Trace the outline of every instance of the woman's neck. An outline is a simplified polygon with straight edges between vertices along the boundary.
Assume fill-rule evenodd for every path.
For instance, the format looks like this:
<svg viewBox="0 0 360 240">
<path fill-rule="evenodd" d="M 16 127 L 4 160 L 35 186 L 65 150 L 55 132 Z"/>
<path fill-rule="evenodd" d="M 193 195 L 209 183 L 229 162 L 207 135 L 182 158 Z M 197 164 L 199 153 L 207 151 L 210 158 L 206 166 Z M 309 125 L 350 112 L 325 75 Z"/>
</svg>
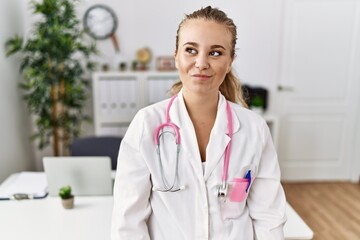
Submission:
<svg viewBox="0 0 360 240">
<path fill-rule="evenodd" d="M 194 120 L 193 118 L 201 118 L 205 117 L 206 118 L 210 117 L 215 119 L 217 111 L 218 101 L 218 93 L 209 95 L 195 94 L 191 93 L 183 92 L 183 96 L 185 104 L 191 119 Z"/>
<path fill-rule="evenodd" d="M 211 131 L 213 127 L 216 118 L 218 101 L 218 93 L 215 93 L 207 95 L 199 95 L 191 93 L 184 91 L 183 96 L 188 113 L 191 120 L 193 124 L 195 131 L 199 149 L 201 161 L 206 161 L 206 150 L 209 140 Z"/>
</svg>

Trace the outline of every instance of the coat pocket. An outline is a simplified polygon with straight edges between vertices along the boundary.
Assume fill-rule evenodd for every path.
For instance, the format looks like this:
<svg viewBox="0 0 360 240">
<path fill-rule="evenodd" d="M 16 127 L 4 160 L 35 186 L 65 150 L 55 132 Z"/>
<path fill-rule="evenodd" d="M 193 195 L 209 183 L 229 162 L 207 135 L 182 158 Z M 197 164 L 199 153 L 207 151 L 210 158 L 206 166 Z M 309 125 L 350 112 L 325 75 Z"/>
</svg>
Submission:
<svg viewBox="0 0 360 240">
<path fill-rule="evenodd" d="M 238 218 L 243 214 L 246 207 L 246 200 L 250 191 L 252 183 L 255 179 L 256 175 L 256 165 L 247 165 L 240 170 L 237 175 L 233 177 L 233 179 L 229 182 L 229 186 L 228 195 L 225 201 L 221 201 L 221 206 L 222 216 L 223 220 L 230 219 L 234 219 Z"/>
<path fill-rule="evenodd" d="M 247 190 L 250 184 L 249 179 L 245 178 L 234 178 L 231 184 L 230 185 L 229 197 L 229 201 L 234 202 L 241 202 L 245 200 L 247 195 Z"/>
<path fill-rule="evenodd" d="M 235 202 L 229 201 L 229 199 L 225 200 L 227 201 L 222 201 L 221 199 L 220 205 L 221 209 L 221 213 L 223 220 L 234 219 L 239 218 L 242 214 L 244 210 L 246 203 L 246 201 L 239 202 Z"/>
<path fill-rule="evenodd" d="M 221 208 L 222 216 L 224 220 L 229 219 L 234 219 L 240 217 L 244 210 L 246 203 L 247 193 L 246 189 L 248 188 L 249 183 L 248 179 L 244 178 L 237 178 L 233 179 L 229 184 L 229 190 L 228 195 L 225 201 L 221 201 Z"/>
</svg>

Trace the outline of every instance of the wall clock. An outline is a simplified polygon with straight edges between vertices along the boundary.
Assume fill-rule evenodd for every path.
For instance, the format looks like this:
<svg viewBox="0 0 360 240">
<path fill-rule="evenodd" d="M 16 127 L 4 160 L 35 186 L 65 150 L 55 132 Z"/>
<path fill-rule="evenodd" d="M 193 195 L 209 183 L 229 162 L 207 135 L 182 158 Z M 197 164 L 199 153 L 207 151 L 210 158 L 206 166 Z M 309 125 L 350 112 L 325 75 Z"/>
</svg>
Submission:
<svg viewBox="0 0 360 240">
<path fill-rule="evenodd" d="M 97 4 L 92 6 L 85 12 L 83 20 L 85 30 L 89 35 L 95 39 L 100 40 L 111 38 L 112 41 L 116 50 L 119 51 L 119 46 L 118 41 L 115 34 L 118 24 L 118 20 L 116 15 L 114 11 L 109 7 L 101 4 Z"/>
</svg>

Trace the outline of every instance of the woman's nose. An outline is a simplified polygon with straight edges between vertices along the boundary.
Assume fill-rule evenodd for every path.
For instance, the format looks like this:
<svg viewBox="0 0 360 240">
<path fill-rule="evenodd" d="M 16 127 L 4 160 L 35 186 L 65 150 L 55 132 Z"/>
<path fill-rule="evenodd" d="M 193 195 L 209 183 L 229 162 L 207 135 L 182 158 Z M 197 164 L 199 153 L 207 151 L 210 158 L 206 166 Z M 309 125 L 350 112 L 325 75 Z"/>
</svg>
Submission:
<svg viewBox="0 0 360 240">
<path fill-rule="evenodd" d="M 199 54 L 196 59 L 195 66 L 195 67 L 200 69 L 201 70 L 209 68 L 209 64 L 207 56 L 206 56 L 203 54 Z"/>
</svg>

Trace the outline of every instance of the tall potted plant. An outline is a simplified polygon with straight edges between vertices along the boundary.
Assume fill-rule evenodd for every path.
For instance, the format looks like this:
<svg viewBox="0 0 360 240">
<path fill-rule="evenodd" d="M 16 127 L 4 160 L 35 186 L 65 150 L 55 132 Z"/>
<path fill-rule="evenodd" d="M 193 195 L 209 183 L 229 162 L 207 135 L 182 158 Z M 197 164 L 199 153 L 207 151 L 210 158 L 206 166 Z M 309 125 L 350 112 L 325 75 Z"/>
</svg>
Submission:
<svg viewBox="0 0 360 240">
<path fill-rule="evenodd" d="M 43 0 L 30 2 L 34 15 L 41 15 L 40 20 L 34 24 L 29 38 L 25 40 L 19 36 L 15 36 L 7 41 L 5 45 L 7 57 L 17 52 L 21 53 L 22 59 L 20 70 L 23 74 L 24 82 L 20 85 L 25 91 L 24 98 L 31 113 L 35 115 L 35 122 L 37 131 L 32 138 L 38 140 L 38 148 L 42 149 L 52 143 L 53 152 L 54 156 L 66 155 L 68 147 L 72 139 L 80 134 L 81 121 L 90 119 L 82 112 L 87 97 L 86 90 L 89 81 L 83 78 L 85 71 L 94 69 L 94 64 L 90 59 L 97 51 L 94 43 L 86 44 L 83 37 L 83 32 L 80 27 L 80 22 L 77 18 L 75 10 L 75 0 Z"/>
</svg>

